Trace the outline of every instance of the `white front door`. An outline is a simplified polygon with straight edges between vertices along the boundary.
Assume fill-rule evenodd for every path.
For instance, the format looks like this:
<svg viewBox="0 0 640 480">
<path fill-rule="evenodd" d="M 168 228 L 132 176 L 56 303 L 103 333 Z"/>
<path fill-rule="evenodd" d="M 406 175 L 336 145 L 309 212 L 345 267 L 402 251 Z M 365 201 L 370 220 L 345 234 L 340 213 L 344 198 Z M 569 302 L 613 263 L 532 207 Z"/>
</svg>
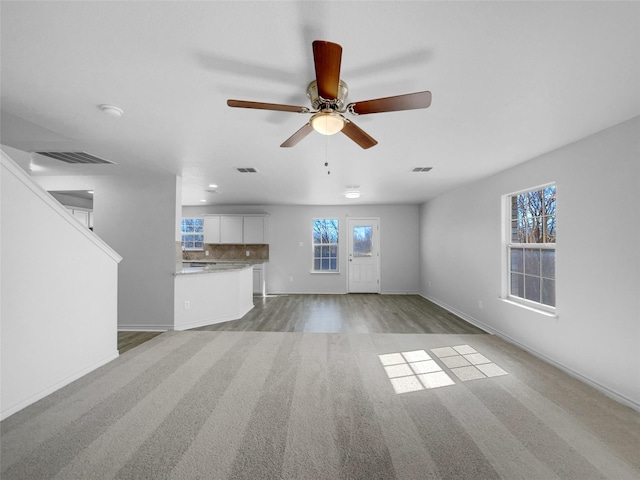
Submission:
<svg viewBox="0 0 640 480">
<path fill-rule="evenodd" d="M 348 291 L 351 293 L 379 293 L 379 219 L 365 219 L 349 218 L 348 221 Z"/>
</svg>

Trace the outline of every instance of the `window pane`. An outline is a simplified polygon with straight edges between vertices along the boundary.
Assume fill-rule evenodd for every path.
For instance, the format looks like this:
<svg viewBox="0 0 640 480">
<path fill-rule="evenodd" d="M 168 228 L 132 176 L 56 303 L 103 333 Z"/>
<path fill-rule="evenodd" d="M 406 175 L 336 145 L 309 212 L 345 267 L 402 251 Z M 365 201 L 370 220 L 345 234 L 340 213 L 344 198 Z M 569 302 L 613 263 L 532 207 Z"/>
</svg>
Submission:
<svg viewBox="0 0 640 480">
<path fill-rule="evenodd" d="M 545 243 L 556 243 L 556 219 L 555 215 L 550 217 L 545 217 L 546 225 L 546 236 Z"/>
<path fill-rule="evenodd" d="M 194 243 L 192 241 L 188 241 L 184 243 L 185 247 L 185 248 L 190 249 L 194 248 Z"/>
<path fill-rule="evenodd" d="M 313 266 L 313 270 L 326 271 L 337 270 L 338 247 L 337 245 L 338 241 L 339 223 L 338 219 L 313 219 L 313 242 L 314 246 L 313 253 L 314 257 Z"/>
<path fill-rule="evenodd" d="M 505 218 L 512 244 L 517 243 L 544 244 L 556 244 L 556 186 L 550 186 L 513 195 L 509 197 L 510 207 L 509 218 Z M 506 251 L 509 256 L 510 294 L 535 302 L 555 307 L 555 250 L 546 248 L 510 248 Z"/>
<path fill-rule="evenodd" d="M 546 279 L 542 278 L 542 302 L 543 304 L 555 307 L 555 280 Z"/>
<path fill-rule="evenodd" d="M 555 279 L 555 250 L 541 250 L 541 269 L 542 267 L 541 275 L 546 278 Z"/>
<path fill-rule="evenodd" d="M 532 276 L 525 275 L 525 299 L 540 303 L 540 278 Z"/>
<path fill-rule="evenodd" d="M 193 219 L 194 225 L 194 231 L 197 232 L 203 232 L 204 222 L 204 220 L 202 219 Z"/>
<path fill-rule="evenodd" d="M 338 243 L 338 219 L 315 219 L 313 225 L 313 231 L 314 243 Z"/>
<path fill-rule="evenodd" d="M 517 272 L 524 273 L 523 257 L 524 257 L 523 249 L 513 248 L 515 249 L 511 249 L 511 272 Z"/>
<path fill-rule="evenodd" d="M 181 231 L 186 232 L 193 232 L 194 230 L 194 224 L 193 219 L 184 219 L 183 230 Z"/>
<path fill-rule="evenodd" d="M 525 249 L 525 273 L 528 275 L 533 275 L 540 276 L 540 249 Z"/>
<path fill-rule="evenodd" d="M 511 295 L 512 295 L 524 298 L 524 275 L 513 273 L 511 275 Z"/>
<path fill-rule="evenodd" d="M 353 229 L 353 257 L 368 257 L 372 256 L 372 226 L 355 226 Z"/>
</svg>

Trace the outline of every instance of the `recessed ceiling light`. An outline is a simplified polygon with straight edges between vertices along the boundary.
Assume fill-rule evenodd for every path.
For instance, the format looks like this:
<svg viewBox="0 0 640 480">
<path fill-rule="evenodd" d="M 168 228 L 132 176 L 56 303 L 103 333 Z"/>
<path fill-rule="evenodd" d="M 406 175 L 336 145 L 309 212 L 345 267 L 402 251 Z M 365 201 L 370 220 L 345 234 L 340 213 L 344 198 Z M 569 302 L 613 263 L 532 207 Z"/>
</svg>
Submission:
<svg viewBox="0 0 640 480">
<path fill-rule="evenodd" d="M 92 190 L 88 190 L 87 193 L 93 195 L 94 193 L 94 191 Z"/>
<path fill-rule="evenodd" d="M 203 202 L 207 202 L 207 200 L 206 199 L 202 199 L 199 201 Z"/>
<path fill-rule="evenodd" d="M 212 188 L 216 188 L 219 186 L 216 184 L 209 184 L 209 187 Z"/>
<path fill-rule="evenodd" d="M 348 191 L 345 193 L 345 197 L 351 199 L 361 198 L 360 197 L 361 195 L 359 191 Z"/>
<path fill-rule="evenodd" d="M 117 118 L 120 118 L 123 114 L 124 113 L 122 109 L 118 107 L 112 105 L 106 104 L 101 104 L 97 106 L 107 115 Z"/>
</svg>

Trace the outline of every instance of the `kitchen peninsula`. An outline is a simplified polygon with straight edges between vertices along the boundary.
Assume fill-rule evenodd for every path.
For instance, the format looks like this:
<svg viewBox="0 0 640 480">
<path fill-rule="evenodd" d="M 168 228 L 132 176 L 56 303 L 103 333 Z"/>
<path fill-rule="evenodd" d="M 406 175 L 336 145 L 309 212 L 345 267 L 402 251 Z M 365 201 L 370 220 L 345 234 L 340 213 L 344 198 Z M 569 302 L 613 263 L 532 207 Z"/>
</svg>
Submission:
<svg viewBox="0 0 640 480">
<path fill-rule="evenodd" d="M 211 263 L 210 265 L 198 267 L 185 267 L 175 275 L 174 330 L 183 330 L 239 319 L 253 308 L 253 265 L 249 263 Z"/>
</svg>

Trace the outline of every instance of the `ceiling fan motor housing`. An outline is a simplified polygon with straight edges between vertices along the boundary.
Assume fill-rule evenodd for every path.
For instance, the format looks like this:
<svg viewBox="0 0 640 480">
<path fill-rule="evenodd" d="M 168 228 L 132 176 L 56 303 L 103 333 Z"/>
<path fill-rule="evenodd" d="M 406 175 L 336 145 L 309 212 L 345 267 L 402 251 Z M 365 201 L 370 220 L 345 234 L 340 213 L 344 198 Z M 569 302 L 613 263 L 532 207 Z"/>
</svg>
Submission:
<svg viewBox="0 0 640 480">
<path fill-rule="evenodd" d="M 317 81 L 313 80 L 309 85 L 307 89 L 307 95 L 311 103 L 313 109 L 319 111 L 344 111 L 345 100 L 346 100 L 348 93 L 348 85 L 343 81 L 339 79 L 338 92 L 338 98 L 334 99 L 325 99 L 319 95 L 318 90 Z"/>
</svg>

